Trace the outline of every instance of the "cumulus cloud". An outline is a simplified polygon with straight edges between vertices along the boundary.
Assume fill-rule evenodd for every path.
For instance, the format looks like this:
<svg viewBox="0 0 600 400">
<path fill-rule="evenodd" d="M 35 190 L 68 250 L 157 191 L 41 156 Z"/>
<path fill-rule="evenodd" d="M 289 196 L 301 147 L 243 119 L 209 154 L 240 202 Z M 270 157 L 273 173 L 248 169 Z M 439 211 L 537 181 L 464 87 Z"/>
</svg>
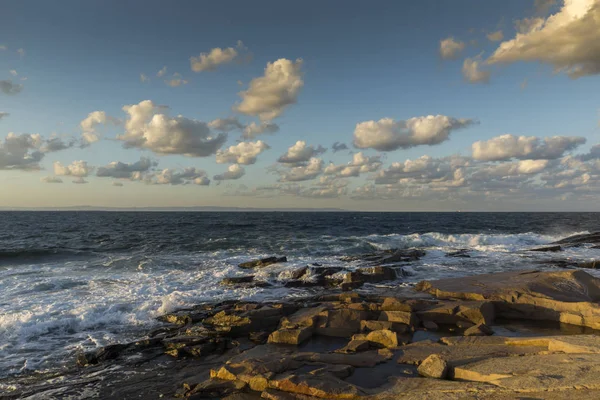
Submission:
<svg viewBox="0 0 600 400">
<path fill-rule="evenodd" d="M 21 92 L 23 88 L 23 85 L 14 83 L 10 80 L 0 80 L 0 92 L 1 92 L 7 95 L 13 95 L 17 94 Z"/>
<path fill-rule="evenodd" d="M 456 40 L 451 37 L 446 38 L 440 41 L 440 46 L 439 50 L 440 52 L 440 56 L 444 59 L 450 60 L 458 58 L 459 56 L 465 48 L 465 43 L 461 41 Z"/>
<path fill-rule="evenodd" d="M 89 113 L 87 117 L 80 122 L 80 127 L 82 131 L 81 141 L 82 141 L 81 145 L 84 147 L 88 146 L 100 140 L 100 139 L 96 131 L 97 126 L 103 124 L 101 125 L 111 124 L 115 125 L 118 124 L 118 120 L 114 118 L 109 116 L 103 111 L 94 111 Z"/>
<path fill-rule="evenodd" d="M 211 71 L 216 69 L 221 65 L 230 63 L 240 58 L 242 52 L 246 49 L 242 41 L 238 41 L 236 48 L 231 47 L 225 48 L 213 48 L 207 53 L 201 53 L 198 57 L 190 57 L 191 69 L 195 72 Z"/>
<path fill-rule="evenodd" d="M 251 139 L 259 135 L 264 134 L 273 134 L 279 131 L 279 127 L 276 123 L 268 122 L 263 122 L 259 124 L 252 122 L 245 127 L 243 131 L 243 137 L 247 139 Z"/>
<path fill-rule="evenodd" d="M 18 72 L 14 69 L 10 70 L 9 73 L 13 76 L 17 76 L 18 74 Z"/>
<path fill-rule="evenodd" d="M 247 90 L 239 93 L 242 100 L 239 104 L 234 107 L 235 110 L 246 115 L 257 116 L 263 121 L 269 121 L 281 115 L 284 111 L 286 107 L 297 102 L 297 98 L 304 84 L 301 69 L 303 61 L 297 58 L 296 62 L 283 58 L 273 62 L 269 62 L 265 69 L 264 76 L 255 78 L 251 81 Z"/>
<path fill-rule="evenodd" d="M 216 163 L 233 163 L 246 165 L 255 164 L 258 155 L 264 151 L 270 148 L 265 142 L 259 140 L 255 142 L 241 142 L 236 145 L 231 146 L 227 149 L 217 151 L 216 156 Z"/>
<path fill-rule="evenodd" d="M 326 175 L 333 175 L 339 177 L 356 177 L 363 173 L 376 172 L 382 166 L 381 157 L 379 156 L 365 156 L 361 151 L 353 155 L 352 161 L 344 165 L 336 165 L 331 163 L 325 168 L 323 173 Z"/>
<path fill-rule="evenodd" d="M 316 158 L 311 158 L 306 165 L 297 166 L 285 171 L 280 171 L 280 175 L 279 182 L 295 182 L 302 181 L 311 180 L 315 178 L 322 173 L 323 169 L 323 160 Z"/>
<path fill-rule="evenodd" d="M 473 173 L 472 178 L 478 180 L 488 180 L 497 177 L 505 177 L 537 174 L 545 170 L 550 164 L 550 160 L 523 160 L 516 162 L 507 162 L 480 168 L 475 172 Z"/>
<path fill-rule="evenodd" d="M 289 147 L 287 152 L 278 158 L 277 162 L 284 163 L 290 163 L 288 164 L 307 162 L 312 158 L 323 153 L 327 150 L 321 146 L 316 147 L 312 146 L 307 146 L 305 141 L 297 141 L 293 146 Z"/>
<path fill-rule="evenodd" d="M 468 83 L 489 83 L 490 78 L 491 74 L 490 71 L 483 70 L 481 69 L 482 61 L 480 56 L 476 56 L 478 57 L 464 59 L 462 70 L 463 76 Z"/>
<path fill-rule="evenodd" d="M 241 178 L 245 173 L 245 169 L 239 165 L 237 164 L 233 164 L 228 167 L 228 170 L 221 174 L 216 175 L 212 178 L 217 181 L 231 180 L 235 180 Z"/>
<path fill-rule="evenodd" d="M 45 183 L 63 183 L 62 179 L 58 177 L 48 176 L 46 177 L 41 178 L 41 181 Z"/>
<path fill-rule="evenodd" d="M 182 185 L 193 184 L 205 186 L 210 184 L 210 180 L 207 176 L 205 171 L 192 167 L 191 167 L 180 170 L 166 168 L 145 180 L 149 183 L 155 184 Z"/>
<path fill-rule="evenodd" d="M 170 79 L 165 80 L 165 82 L 168 86 L 173 87 L 177 87 L 188 84 L 188 80 L 183 79 L 180 73 L 174 73 Z"/>
<path fill-rule="evenodd" d="M 117 139 L 123 141 L 126 148 L 136 147 L 150 150 L 158 154 L 179 154 L 191 157 L 204 157 L 212 155 L 225 143 L 228 136 L 224 133 L 213 135 L 207 123 L 200 121 L 186 118 L 182 116 L 170 117 L 163 113 L 164 107 L 156 105 L 150 100 L 145 100 L 137 104 L 124 106 L 123 110 L 129 115 L 125 123 L 125 134 L 117 136 Z"/>
<path fill-rule="evenodd" d="M 140 80 L 143 84 L 144 83 L 150 80 L 148 76 L 146 74 L 142 73 L 140 75 Z"/>
<path fill-rule="evenodd" d="M 107 177 L 120 179 L 141 180 L 145 173 L 149 172 L 154 167 L 159 163 L 148 158 L 142 157 L 140 160 L 134 163 L 125 163 L 117 161 L 109 163 L 109 164 L 103 167 L 99 167 L 96 171 L 96 177 Z"/>
<path fill-rule="evenodd" d="M 333 146 L 332 144 L 332 149 L 333 153 L 335 153 L 339 151 L 347 150 L 349 149 L 347 145 L 344 143 L 338 142 L 334 142 Z"/>
<path fill-rule="evenodd" d="M 580 145 L 585 143 L 586 139 L 582 137 L 574 137 L 556 136 L 542 139 L 537 137 L 516 136 L 508 134 L 496 137 L 486 141 L 480 141 L 473 143 L 472 148 L 473 158 L 477 160 L 492 161 L 497 161 L 508 160 L 512 158 L 521 159 L 556 159 L 562 157 L 564 153 L 572 150 Z"/>
<path fill-rule="evenodd" d="M 556 4 L 556 0 L 535 0 L 534 5 L 537 14 L 544 15 L 548 13 L 552 7 Z"/>
<path fill-rule="evenodd" d="M 43 144 L 43 140 L 39 134 L 22 134 L 18 135 L 10 132 L 4 140 L 4 142 L 0 142 L 0 170 L 9 169 L 35 170 L 40 169 L 39 163 L 43 158 L 45 154 L 39 149 Z"/>
<path fill-rule="evenodd" d="M 4 112 L 0 112 L 0 120 L 10 115 L 10 113 Z"/>
<path fill-rule="evenodd" d="M 354 145 L 358 148 L 372 148 L 381 151 L 392 151 L 401 148 L 408 148 L 423 145 L 433 145 L 441 143 L 449 139 L 451 132 L 458 129 L 467 127 L 477 122 L 472 119 L 458 119 L 441 115 L 431 116 L 416 117 L 405 120 L 396 121 L 390 118 L 384 118 L 378 121 L 370 121 L 362 122 L 357 124 L 354 132 Z"/>
<path fill-rule="evenodd" d="M 230 117 L 226 118 L 219 118 L 212 121 L 207 124 L 212 129 L 222 132 L 230 132 L 237 129 L 243 130 L 246 126 L 239 121 L 237 117 Z"/>
<path fill-rule="evenodd" d="M 532 18 L 519 21 L 517 25 L 518 31 L 515 37 L 507 41 L 503 41 L 487 61 L 491 64 L 503 63 L 508 64 L 521 61 L 530 62 L 539 62 L 551 65 L 556 72 L 564 72 L 572 78 L 576 78 L 600 73 L 600 0 L 564 0 L 562 7 L 558 12 L 546 18 Z"/>
<path fill-rule="evenodd" d="M 591 148 L 589 153 L 581 155 L 579 158 L 583 161 L 596 160 L 596 159 L 600 160 L 600 144 L 599 144 L 597 145 L 596 145 Z"/>
<path fill-rule="evenodd" d="M 93 169 L 93 167 L 88 166 L 88 162 L 81 160 L 77 161 L 73 161 L 70 165 L 64 165 L 58 161 L 54 162 L 53 166 L 54 170 L 54 174 L 58 176 L 72 176 L 82 178 L 87 177 Z"/>
<path fill-rule="evenodd" d="M 489 41 L 495 42 L 502 41 L 504 37 L 502 30 L 497 30 L 499 31 L 492 32 L 487 34 L 486 37 L 487 37 Z"/>
<path fill-rule="evenodd" d="M 76 143 L 72 140 L 66 143 L 62 138 L 57 137 L 53 137 L 44 141 L 40 148 L 40 152 L 46 153 L 55 152 L 67 149 L 72 147 Z"/>
<path fill-rule="evenodd" d="M 165 65 L 162 69 L 157 72 L 156 76 L 159 77 L 163 77 L 167 72 L 167 68 Z"/>
</svg>

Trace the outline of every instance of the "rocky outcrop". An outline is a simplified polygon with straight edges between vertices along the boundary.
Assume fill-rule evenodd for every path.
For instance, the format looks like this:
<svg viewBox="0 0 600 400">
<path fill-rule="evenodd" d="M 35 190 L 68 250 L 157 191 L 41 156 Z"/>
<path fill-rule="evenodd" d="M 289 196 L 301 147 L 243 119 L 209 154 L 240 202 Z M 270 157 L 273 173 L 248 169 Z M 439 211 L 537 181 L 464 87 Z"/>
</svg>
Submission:
<svg viewBox="0 0 600 400">
<path fill-rule="evenodd" d="M 600 245 L 600 232 L 593 232 L 595 233 L 577 235 L 571 236 L 552 243 L 556 245 L 562 245 L 566 247 L 574 247 L 587 244 Z"/>
<path fill-rule="evenodd" d="M 419 365 L 418 369 L 419 375 L 430 378 L 442 379 L 446 378 L 448 371 L 448 367 L 447 363 L 439 354 L 433 354 L 429 356 Z"/>
<path fill-rule="evenodd" d="M 493 302 L 496 314 L 504 318 L 519 319 L 547 320 L 600 329 L 600 307 L 597 303 L 600 299 L 600 280 L 582 271 L 544 272 L 532 271 L 479 275 L 464 278 L 444 279 L 436 281 L 424 281 L 419 283 L 416 288 L 442 299 L 454 299 Z"/>
<path fill-rule="evenodd" d="M 247 269 L 260 268 L 268 266 L 274 264 L 287 262 L 287 257 L 269 257 L 257 260 L 254 260 L 242 263 L 238 265 L 240 268 Z"/>
</svg>

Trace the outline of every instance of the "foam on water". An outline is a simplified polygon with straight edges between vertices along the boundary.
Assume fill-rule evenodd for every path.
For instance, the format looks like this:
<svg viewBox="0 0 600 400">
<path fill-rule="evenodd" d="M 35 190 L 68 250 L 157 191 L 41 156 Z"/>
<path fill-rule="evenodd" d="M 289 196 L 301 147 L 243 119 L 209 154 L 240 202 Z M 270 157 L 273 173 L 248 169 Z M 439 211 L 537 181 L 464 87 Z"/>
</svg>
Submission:
<svg viewBox="0 0 600 400">
<path fill-rule="evenodd" d="M 157 255 L 125 254 L 64 262 L 6 265 L 0 268 L 0 373 L 5 375 L 73 364 L 75 353 L 112 343 L 133 340 L 155 325 L 157 316 L 202 302 L 238 298 L 249 300 L 280 299 L 304 294 L 301 289 L 285 289 L 280 283 L 288 279 L 290 270 L 313 263 L 329 266 L 343 265 L 352 268 L 360 266 L 359 262 L 348 264 L 337 259 L 341 255 L 395 248 L 424 248 L 428 255 L 404 268 L 408 274 L 402 284 L 413 283 L 421 280 L 525 268 L 554 256 L 546 253 L 520 252 L 524 249 L 546 244 L 569 234 L 557 236 L 532 233 L 508 234 L 483 233 L 473 234 L 447 234 L 430 232 L 421 234 L 394 234 L 336 237 L 332 235 L 323 235 L 308 239 L 289 250 L 280 245 L 279 252 L 288 256 L 289 262 L 253 271 L 258 279 L 271 281 L 275 286 L 266 288 L 240 288 L 220 286 L 219 282 L 225 277 L 247 275 L 248 271 L 238 269 L 237 264 L 252 258 L 274 255 L 260 250 L 238 247 L 201 253 L 181 253 Z M 600 257 L 600 250 L 581 247 L 562 252 L 560 258 L 594 259 Z M 472 258 L 450 258 L 446 252 L 467 248 Z"/>
</svg>

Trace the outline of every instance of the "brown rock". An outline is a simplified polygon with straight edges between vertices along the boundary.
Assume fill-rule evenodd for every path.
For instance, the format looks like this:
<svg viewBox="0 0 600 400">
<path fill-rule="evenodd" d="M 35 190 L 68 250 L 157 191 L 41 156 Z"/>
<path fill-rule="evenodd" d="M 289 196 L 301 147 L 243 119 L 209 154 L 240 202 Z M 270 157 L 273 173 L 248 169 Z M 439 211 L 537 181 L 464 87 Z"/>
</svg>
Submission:
<svg viewBox="0 0 600 400">
<path fill-rule="evenodd" d="M 418 368 L 418 373 L 422 376 L 430 378 L 445 379 L 447 375 L 448 371 L 448 366 L 446 361 L 441 357 L 437 354 L 432 354 L 424 360 Z"/>
<path fill-rule="evenodd" d="M 340 364 L 349 365 L 355 367 L 373 367 L 378 364 L 385 362 L 392 358 L 393 354 L 387 349 L 380 350 L 371 350 L 353 354 L 329 353 L 316 353 L 304 352 L 293 354 L 292 358 L 297 361 L 312 362 L 331 364 Z"/>
<path fill-rule="evenodd" d="M 313 327 L 301 327 L 296 329 L 286 328 L 280 329 L 271 333 L 268 338 L 268 343 L 287 344 L 294 345 L 298 345 L 311 337 L 313 333 Z"/>
<path fill-rule="evenodd" d="M 398 347 L 400 341 L 398 339 L 398 333 L 388 330 L 378 330 L 370 332 L 367 336 L 367 340 L 371 343 L 387 348 L 394 348 Z"/>
<path fill-rule="evenodd" d="M 437 331 L 439 328 L 437 324 L 433 321 L 428 320 L 424 320 L 422 324 L 425 329 L 432 331 Z"/>
<path fill-rule="evenodd" d="M 368 340 L 362 340 L 352 339 L 347 345 L 342 348 L 335 350 L 335 352 L 340 353 L 355 353 L 363 351 L 369 350 L 370 346 Z"/>
<path fill-rule="evenodd" d="M 276 263 L 280 263 L 287 262 L 287 257 L 268 257 L 263 259 L 255 260 L 239 264 L 238 266 L 241 268 L 246 269 L 259 268 L 268 266 Z"/>
<path fill-rule="evenodd" d="M 324 375 L 316 376 L 309 374 L 289 374 L 269 381 L 269 387 L 287 392 L 295 393 L 322 398 L 354 399 L 364 394 L 359 388 L 344 381 L 332 375 Z"/>
<path fill-rule="evenodd" d="M 392 322 L 401 323 L 412 326 L 418 326 L 419 320 L 415 314 L 416 313 L 401 311 L 382 311 L 379 318 L 380 321 L 387 321 Z"/>
<path fill-rule="evenodd" d="M 197 398 L 221 398 L 232 393 L 244 390 L 247 385 L 246 383 L 238 380 L 210 379 L 196 385 L 192 388 L 188 385 L 184 385 L 184 392 L 182 397 L 189 397 L 193 396 Z"/>
<path fill-rule="evenodd" d="M 452 301 L 454 302 L 443 302 L 436 305 L 432 308 L 418 312 L 417 314 L 422 321 L 432 321 L 437 324 L 456 325 L 461 322 L 468 322 L 472 324 L 485 323 L 492 324 L 495 318 L 495 309 L 493 303 L 485 301 L 475 302 L 464 301 L 460 302 Z"/>
<path fill-rule="evenodd" d="M 407 333 L 411 330 L 410 326 L 404 323 L 386 321 L 366 320 L 361 321 L 360 330 L 362 332 L 368 332 L 385 329 L 393 331 L 399 333 Z"/>
<path fill-rule="evenodd" d="M 319 315 L 327 311 L 327 307 L 319 306 L 317 307 L 300 309 L 300 310 L 289 316 L 281 319 L 280 327 L 283 328 L 312 327 L 315 326 L 318 319 Z"/>
<path fill-rule="evenodd" d="M 488 336 L 494 334 L 493 330 L 486 325 L 484 324 L 480 324 L 473 326 L 465 330 L 464 335 L 465 336 Z"/>
<path fill-rule="evenodd" d="M 337 309 L 335 310 L 328 310 L 324 312 L 322 316 L 324 321 L 316 327 L 315 332 L 320 335 L 338 337 L 350 337 L 354 334 L 360 332 L 361 320 L 368 319 L 372 313 L 369 312 L 351 309 Z"/>
</svg>

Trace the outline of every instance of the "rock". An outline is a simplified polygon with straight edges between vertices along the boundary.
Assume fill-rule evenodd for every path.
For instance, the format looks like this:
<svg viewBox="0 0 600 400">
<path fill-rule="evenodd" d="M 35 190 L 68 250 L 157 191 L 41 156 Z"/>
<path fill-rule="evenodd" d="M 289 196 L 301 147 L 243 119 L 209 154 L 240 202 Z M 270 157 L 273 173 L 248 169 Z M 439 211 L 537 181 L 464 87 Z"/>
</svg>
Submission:
<svg viewBox="0 0 600 400">
<path fill-rule="evenodd" d="M 280 327 L 283 328 L 313 327 L 315 327 L 320 314 L 327 312 L 327 308 L 323 306 L 319 306 L 317 307 L 309 308 L 305 308 L 301 309 L 293 314 L 288 316 L 281 319 Z"/>
<path fill-rule="evenodd" d="M 260 268 L 268 266 L 273 264 L 287 262 L 287 257 L 269 257 L 261 259 L 247 262 L 237 265 L 241 268 L 246 269 Z"/>
<path fill-rule="evenodd" d="M 374 253 L 365 254 L 354 256 L 345 256 L 340 258 L 341 261 L 351 262 L 356 261 L 361 261 L 368 262 L 372 264 L 389 264 L 394 263 L 416 261 L 425 255 L 424 251 L 417 249 L 407 249 L 403 250 L 397 249 L 392 249 Z"/>
<path fill-rule="evenodd" d="M 371 316 L 370 312 L 351 309 L 338 309 L 336 310 L 328 310 L 322 313 L 321 323 L 318 324 L 315 330 L 315 333 L 325 336 L 342 337 L 350 338 L 353 334 L 360 332 L 362 320 L 367 319 Z"/>
<path fill-rule="evenodd" d="M 380 321 L 385 321 L 401 323 L 414 327 L 419 325 L 419 320 L 415 313 L 402 311 L 382 311 L 379 318 Z"/>
<path fill-rule="evenodd" d="M 528 249 L 528 251 L 537 252 L 558 252 L 563 250 L 561 246 L 559 245 L 555 245 L 557 246 L 552 246 L 542 247 L 538 248 Z"/>
<path fill-rule="evenodd" d="M 221 282 L 222 285 L 236 285 L 253 282 L 254 278 L 254 275 L 246 275 L 248 276 L 232 277 L 224 278 Z"/>
<path fill-rule="evenodd" d="M 581 268 L 594 269 L 599 269 L 600 267 L 600 260 L 592 260 L 590 261 L 578 262 L 577 265 L 577 267 Z"/>
<path fill-rule="evenodd" d="M 452 252 L 446 253 L 446 257 L 463 258 L 468 258 L 472 257 L 468 254 L 469 250 L 467 249 L 459 249 L 459 250 Z"/>
<path fill-rule="evenodd" d="M 330 374 L 315 376 L 311 374 L 294 374 L 292 373 L 269 381 L 269 387 L 283 391 L 322 398 L 352 399 L 357 398 L 364 394 L 359 388 L 340 379 Z"/>
<path fill-rule="evenodd" d="M 230 394 L 244 390 L 247 385 L 246 383 L 238 380 L 231 381 L 219 379 L 210 379 L 191 387 L 188 385 L 184 384 L 183 393 L 181 393 L 181 397 L 191 397 L 193 396 L 197 398 L 222 398 Z"/>
<path fill-rule="evenodd" d="M 510 319 L 528 319 L 553 321 L 600 329 L 600 280 L 580 270 L 562 271 L 542 272 L 536 271 L 514 272 L 480 275 L 463 278 L 444 279 L 436 281 L 423 281 L 416 286 L 417 290 L 428 292 L 438 298 L 473 300 L 492 300 L 498 316 Z"/>
<path fill-rule="evenodd" d="M 377 330 L 369 333 L 366 338 L 370 344 L 374 344 L 386 348 L 394 348 L 398 347 L 399 343 L 404 344 L 402 339 L 399 340 L 397 333 L 389 330 Z"/>
<path fill-rule="evenodd" d="M 476 325 L 475 323 L 468 321 L 466 321 L 458 320 L 455 325 L 460 329 L 466 330 L 467 329 L 472 327 Z"/>
<path fill-rule="evenodd" d="M 261 393 L 261 398 L 271 400 L 318 400 L 318 397 L 296 394 L 285 392 L 278 390 L 268 388 Z"/>
<path fill-rule="evenodd" d="M 593 232 L 595 233 L 575 235 L 568 237 L 552 243 L 552 244 L 563 245 L 570 247 L 576 246 L 584 244 L 592 244 L 596 245 L 600 244 L 600 232 Z"/>
<path fill-rule="evenodd" d="M 287 344 L 294 345 L 298 345 L 311 337 L 313 333 L 313 327 L 301 327 L 295 329 L 285 328 L 275 331 L 270 334 L 268 338 L 268 343 Z"/>
<path fill-rule="evenodd" d="M 361 277 L 364 282 L 375 283 L 384 281 L 395 280 L 397 279 L 397 275 L 395 269 L 389 267 L 381 266 L 375 266 L 371 267 L 358 268 L 358 272 L 363 275 Z"/>
<path fill-rule="evenodd" d="M 330 374 L 340 379 L 344 379 L 350 376 L 354 371 L 354 367 L 347 365 L 332 365 L 325 367 L 319 368 L 308 373 L 315 376 L 320 376 Z"/>
<path fill-rule="evenodd" d="M 495 317 L 495 308 L 492 302 L 485 301 L 475 302 L 466 301 L 462 302 L 451 301 L 453 302 L 442 302 L 427 310 L 417 312 L 418 318 L 424 321 L 432 321 L 438 324 L 455 325 L 461 322 L 469 322 L 473 324 L 483 323 L 492 324 Z"/>
<path fill-rule="evenodd" d="M 379 350 L 370 350 L 355 354 L 327 353 L 316 353 L 306 352 L 296 353 L 292 355 L 292 358 L 297 361 L 311 362 L 315 363 L 338 364 L 348 365 L 359 368 L 360 367 L 373 367 L 378 364 L 385 362 L 392 358 L 393 353 L 386 349 Z"/>
<path fill-rule="evenodd" d="M 254 343 L 261 344 L 262 344 L 266 343 L 270 334 L 268 333 L 270 332 L 263 331 L 260 331 L 256 332 L 250 332 L 249 335 L 248 339 Z"/>
<path fill-rule="evenodd" d="M 428 320 L 422 322 L 422 324 L 425 329 L 432 331 L 436 331 L 440 328 L 438 326 L 435 322 Z"/>
<path fill-rule="evenodd" d="M 290 277 L 291 279 L 296 280 L 300 279 L 303 276 L 308 273 L 308 266 L 306 266 L 295 270 L 291 272 Z"/>
<path fill-rule="evenodd" d="M 476 325 L 469 328 L 464 331 L 464 336 L 484 336 L 493 335 L 494 331 L 486 325 L 482 323 L 477 325 Z"/>
<path fill-rule="evenodd" d="M 432 354 L 425 359 L 418 367 L 418 373 L 422 376 L 430 378 L 445 379 L 447 375 L 448 371 L 448 365 L 446 361 L 441 357 L 437 354 Z"/>
<path fill-rule="evenodd" d="M 354 353 L 369 350 L 370 346 L 368 340 L 357 340 L 353 338 L 347 345 L 342 348 L 335 350 L 335 352 L 340 353 Z"/>
<path fill-rule="evenodd" d="M 411 330 L 410 326 L 404 323 L 395 322 L 387 321 L 364 320 L 361 321 L 360 330 L 362 332 L 368 332 L 387 329 L 399 333 L 407 333 Z"/>
</svg>

